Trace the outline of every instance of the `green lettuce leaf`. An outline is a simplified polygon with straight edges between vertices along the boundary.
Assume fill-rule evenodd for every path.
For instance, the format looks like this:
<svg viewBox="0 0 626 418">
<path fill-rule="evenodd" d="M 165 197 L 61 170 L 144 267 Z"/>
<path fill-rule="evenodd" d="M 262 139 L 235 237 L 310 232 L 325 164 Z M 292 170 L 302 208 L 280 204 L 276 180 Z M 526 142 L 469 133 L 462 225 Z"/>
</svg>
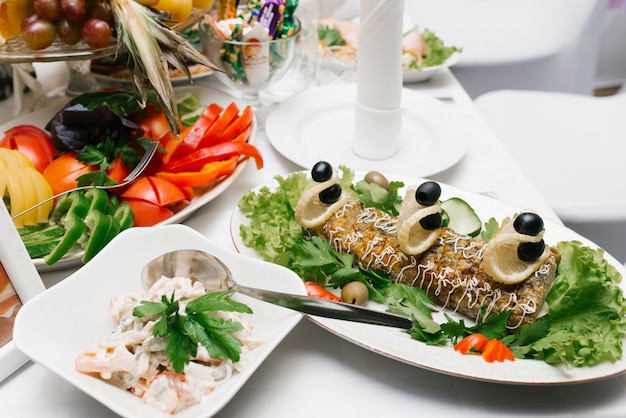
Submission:
<svg viewBox="0 0 626 418">
<path fill-rule="evenodd" d="M 595 365 L 604 361 L 616 361 L 622 357 L 622 339 L 626 333 L 626 307 L 622 290 L 619 284 L 622 278 L 617 269 L 606 260 L 602 249 L 592 249 L 577 241 L 557 243 L 561 258 L 557 272 L 557 277 L 546 300 L 550 311 L 534 324 L 522 327 L 517 337 L 510 346 L 516 354 L 529 358 L 540 359 L 550 364 L 563 363 L 569 368 Z M 537 337 L 533 342 L 531 335 Z"/>
</svg>

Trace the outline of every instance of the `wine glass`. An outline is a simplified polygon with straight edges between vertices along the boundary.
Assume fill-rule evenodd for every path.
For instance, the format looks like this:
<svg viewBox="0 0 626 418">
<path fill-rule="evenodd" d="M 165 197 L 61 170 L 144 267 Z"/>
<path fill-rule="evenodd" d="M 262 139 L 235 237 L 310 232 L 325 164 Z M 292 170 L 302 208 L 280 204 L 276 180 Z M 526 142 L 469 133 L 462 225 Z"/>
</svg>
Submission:
<svg viewBox="0 0 626 418">
<path fill-rule="evenodd" d="M 294 31 L 289 36 L 265 41 L 242 41 L 223 39 L 215 36 L 208 25 L 204 23 L 199 25 L 201 44 L 206 55 L 213 64 L 220 68 L 223 72 L 216 71 L 215 75 L 222 84 L 234 95 L 239 95 L 245 104 L 251 106 L 255 112 L 259 126 L 262 127 L 270 106 L 260 101 L 260 92 L 272 84 L 280 81 L 294 60 L 296 42 L 300 33 L 300 22 L 295 18 L 296 23 Z"/>
</svg>

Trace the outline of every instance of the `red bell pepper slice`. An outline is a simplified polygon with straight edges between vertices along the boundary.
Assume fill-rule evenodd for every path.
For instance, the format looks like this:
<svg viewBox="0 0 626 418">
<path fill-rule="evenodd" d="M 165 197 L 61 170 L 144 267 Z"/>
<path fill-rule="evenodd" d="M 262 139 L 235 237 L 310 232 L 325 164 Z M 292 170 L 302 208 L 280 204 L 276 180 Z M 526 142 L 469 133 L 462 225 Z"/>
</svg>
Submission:
<svg viewBox="0 0 626 418">
<path fill-rule="evenodd" d="M 200 171 L 206 164 L 227 159 L 231 157 L 241 155 L 254 158 L 256 163 L 257 169 L 263 168 L 263 160 L 261 154 L 254 145 L 243 142 L 224 142 L 212 146 L 199 149 L 187 156 L 177 160 L 171 161 L 163 165 L 160 171 L 175 173 Z"/>
<path fill-rule="evenodd" d="M 174 160 L 181 158 L 196 150 L 203 138 L 218 118 L 223 109 L 222 107 L 214 103 L 209 105 L 194 124 L 190 128 L 183 131 L 177 147 L 172 153 L 169 159 Z"/>
<path fill-rule="evenodd" d="M 251 129 L 252 131 L 252 126 L 248 124 L 248 127 L 234 138 L 234 139 L 231 140 L 231 142 L 236 143 L 242 143 L 247 141 L 250 135 Z"/>
<path fill-rule="evenodd" d="M 239 113 L 239 109 L 235 103 L 231 103 L 224 110 L 219 117 L 213 124 L 206 133 L 198 145 L 196 149 L 207 147 L 218 143 L 218 137 L 237 117 Z"/>
<path fill-rule="evenodd" d="M 232 174 L 235 170 L 238 164 L 238 157 L 234 156 L 226 160 L 213 162 L 205 165 L 200 171 L 190 172 L 181 172 L 177 173 L 165 172 L 157 172 L 155 176 L 168 180 L 181 188 L 188 187 L 197 187 L 204 186 L 216 180 Z"/>
<path fill-rule="evenodd" d="M 320 285 L 314 282 L 308 281 L 304 283 L 308 296 L 339 302 L 341 301 L 341 298 L 337 296 Z"/>
<path fill-rule="evenodd" d="M 462 354 L 466 354 L 470 351 L 474 351 L 478 352 L 482 351 L 488 340 L 483 334 L 475 333 L 476 334 L 471 334 L 465 337 L 459 342 L 454 346 L 454 350 L 458 351 Z"/>
<path fill-rule="evenodd" d="M 217 136 L 216 142 L 224 142 L 232 140 L 246 130 L 250 125 L 252 121 L 253 117 L 253 112 L 251 106 L 246 106 L 240 115 Z"/>
<path fill-rule="evenodd" d="M 507 360 L 514 361 L 515 357 L 509 348 L 501 341 L 497 339 L 493 338 L 488 341 L 485 345 L 482 352 L 482 356 L 486 361 L 491 363 L 495 361 L 500 362 Z"/>
</svg>

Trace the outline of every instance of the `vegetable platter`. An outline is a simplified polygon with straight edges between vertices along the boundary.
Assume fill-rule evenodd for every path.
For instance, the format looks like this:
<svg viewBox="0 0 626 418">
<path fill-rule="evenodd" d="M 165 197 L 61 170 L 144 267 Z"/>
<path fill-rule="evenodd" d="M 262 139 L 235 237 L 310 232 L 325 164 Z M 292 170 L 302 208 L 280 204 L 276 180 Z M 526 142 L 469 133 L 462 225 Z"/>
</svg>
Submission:
<svg viewBox="0 0 626 418">
<path fill-rule="evenodd" d="M 243 170 L 252 154 L 245 156 L 232 147 L 245 147 L 246 153 L 252 152 L 258 168 L 262 167 L 262 158 L 254 145 L 256 134 L 256 120 L 250 108 L 239 109 L 230 96 L 205 87 L 194 86 L 174 89 L 180 106 L 189 106 L 193 108 L 187 115 L 192 118 L 189 122 L 189 132 L 197 127 L 206 130 L 227 116 L 230 121 L 222 131 L 236 125 L 235 120 L 249 120 L 238 139 L 247 136 L 247 141 L 229 141 L 201 148 L 192 153 L 190 142 L 194 136 L 175 137 L 170 134 L 162 114 L 155 112 L 156 118 L 147 117 L 138 123 L 146 135 L 141 141 L 148 141 L 155 131 L 167 132 L 166 136 L 161 136 L 160 147 L 151 163 L 154 167 L 148 167 L 147 172 L 120 192 L 108 193 L 111 201 L 119 201 L 121 206 L 130 206 L 134 221 L 131 226 L 159 226 L 181 222 L 201 207 L 216 198 L 234 182 Z M 40 272 L 56 270 L 76 266 L 86 262 L 93 254 L 86 258 L 87 247 L 80 241 L 57 261 L 53 262 L 43 256 L 38 257 L 31 253 L 35 265 Z M 15 127 L 32 126 L 44 129 L 51 119 L 60 109 L 56 107 L 48 107 L 18 118 L 0 128 L 3 134 Z M 103 181 L 97 177 L 105 170 L 101 169 L 87 172 L 86 184 L 92 184 L 89 180 Z M 63 174 L 53 175 L 47 178 L 57 178 L 50 183 L 55 195 Z M 98 161 L 99 151 L 92 147 L 85 157 Z M 73 153 L 67 152 L 53 160 L 43 172 L 54 172 L 53 162 Z M 73 196 L 74 192 L 58 199 L 50 213 L 51 217 L 62 199 Z M 199 155 L 202 151 L 219 149 L 223 149 L 219 153 Z M 113 179 L 114 163 L 105 171 Z M 163 163 L 165 153 L 171 156 L 169 162 Z M 60 219 L 65 219 L 71 210 L 66 208 L 67 213 Z M 122 151 L 122 157 L 133 152 Z M 90 222 L 84 214 L 78 217 Z M 67 169 L 61 160 L 62 170 Z M 167 135 L 169 143 L 163 140 Z M 113 236 L 107 236 L 105 243 Z M 89 190 L 83 194 L 94 192 Z M 76 159 L 71 159 L 73 165 Z"/>
<path fill-rule="evenodd" d="M 550 341 L 565 358 L 562 362 L 545 360 L 521 356 L 511 360 L 496 361 L 478 353 L 464 353 L 468 348 L 460 340 L 428 344 L 411 333 L 397 329 L 310 316 L 313 322 L 348 341 L 371 351 L 407 364 L 440 373 L 475 380 L 520 385 L 558 385 L 593 381 L 619 375 L 626 371 L 626 359 L 622 352 L 625 341 L 623 315 L 611 313 L 623 318 L 612 332 L 610 340 L 597 329 L 600 324 L 607 325 L 612 321 L 608 318 L 594 320 L 594 326 L 582 325 L 587 317 L 594 317 L 588 308 L 597 304 L 586 300 L 592 289 L 578 291 L 573 297 L 579 303 L 569 307 L 568 315 L 573 325 L 561 335 L 546 334 L 533 341 Z M 565 244 L 563 258 L 587 260 L 589 264 L 561 263 L 575 281 L 585 280 L 590 271 L 606 271 L 606 281 L 611 282 L 609 294 L 620 293 L 615 299 L 611 296 L 605 301 L 619 311 L 624 311 L 623 284 L 620 280 L 625 273 L 624 266 L 592 242 L 558 223 L 545 221 L 544 240 L 549 245 Z M 280 190 L 282 195 L 289 196 L 295 193 L 299 196 L 303 185 L 292 176 L 277 176 L 275 182 L 262 185 L 250 191 L 233 211 L 231 226 L 231 234 L 237 250 L 252 257 L 264 258 L 259 250 L 245 245 L 242 230 L 250 238 L 253 234 L 247 229 L 251 224 L 249 205 L 258 198 L 258 204 L 269 205 L 275 191 Z M 484 223 L 482 231 L 493 230 L 492 220 L 498 223 L 519 213 L 522 209 L 492 198 L 466 191 L 441 183 L 441 203 L 455 199 L 466 202 L 471 210 L 465 212 Z M 605 350 L 591 360 L 578 357 L 568 358 L 570 338 L 590 342 Z M 431 318 L 438 324 L 449 324 L 473 327 L 475 322 L 451 309 L 436 307 Z M 402 182 L 397 195 L 403 196 L 405 187 L 422 184 L 426 180 L 400 175 L 383 174 L 391 182 Z M 301 250 L 307 246 L 302 246 L 292 255 L 305 254 L 297 263 L 302 267 L 314 262 L 311 254 L 316 253 L 315 261 L 322 258 L 318 250 Z M 574 283 L 562 281 L 552 299 L 548 296 L 550 303 L 561 300 L 560 292 L 564 289 L 580 289 Z M 372 293 L 365 307 L 378 310 L 391 309 L 387 297 L 387 306 L 372 300 Z M 365 172 L 356 171 L 351 181 L 356 185 L 364 178 Z M 289 247 L 288 240 L 294 238 L 281 238 L 280 243 L 271 242 L 276 248 L 282 243 Z M 287 231 L 289 221 L 282 221 L 276 223 Z M 265 218 L 264 224 L 269 230 L 274 223 Z M 339 290 L 331 287 L 325 288 L 339 297 Z M 281 263 L 280 254 L 289 250 L 277 251 L 276 262 Z M 577 329 L 587 329 L 585 336 L 578 333 Z M 501 340 L 511 341 L 508 337 L 520 334 L 510 334 Z M 540 310 L 539 317 L 546 316 L 545 310 Z M 290 218 L 283 213 L 282 219 Z M 582 256 L 583 252 L 593 259 Z M 572 248 L 576 250 L 565 256 Z M 318 267 L 327 272 L 327 267 Z M 564 300 L 573 296 L 571 292 Z M 567 340 L 560 338 L 568 334 Z M 335 283 L 343 280 L 337 277 Z M 474 233 L 475 223 L 471 222 Z"/>
</svg>

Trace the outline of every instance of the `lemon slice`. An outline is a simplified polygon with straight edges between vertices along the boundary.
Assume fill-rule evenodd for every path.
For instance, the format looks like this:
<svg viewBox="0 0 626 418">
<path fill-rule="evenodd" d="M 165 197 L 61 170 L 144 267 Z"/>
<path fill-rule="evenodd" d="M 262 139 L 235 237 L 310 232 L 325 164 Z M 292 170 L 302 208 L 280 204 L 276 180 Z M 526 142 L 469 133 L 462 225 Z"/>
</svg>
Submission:
<svg viewBox="0 0 626 418">
<path fill-rule="evenodd" d="M 423 206 L 414 199 L 416 186 L 408 187 L 400 208 L 397 229 L 398 244 L 403 252 L 410 255 L 417 255 L 424 252 L 434 245 L 440 234 L 440 228 L 433 230 L 424 229 L 420 224 L 420 220 L 427 216 L 441 211 L 440 201 L 430 206 Z"/>
<path fill-rule="evenodd" d="M 513 227 L 513 222 L 509 222 L 488 242 L 483 251 L 484 256 L 480 267 L 482 271 L 490 276 L 493 280 L 507 285 L 520 283 L 525 280 L 538 269 L 546 260 L 549 254 L 547 248 L 537 260 L 529 261 L 524 261 L 519 259 L 517 250 L 520 243 L 531 242 L 539 242 L 543 237 L 543 232 L 535 236 L 521 234 L 515 231 Z"/>
<path fill-rule="evenodd" d="M 319 193 L 336 183 L 338 179 L 337 173 L 333 169 L 333 176 L 327 181 L 316 183 L 309 188 L 299 199 L 295 211 L 295 217 L 299 224 L 305 228 L 310 229 L 314 229 L 323 226 L 326 221 L 342 206 L 350 199 L 346 196 L 342 195 L 337 201 L 331 204 L 327 204 L 320 201 L 319 197 Z"/>
</svg>

